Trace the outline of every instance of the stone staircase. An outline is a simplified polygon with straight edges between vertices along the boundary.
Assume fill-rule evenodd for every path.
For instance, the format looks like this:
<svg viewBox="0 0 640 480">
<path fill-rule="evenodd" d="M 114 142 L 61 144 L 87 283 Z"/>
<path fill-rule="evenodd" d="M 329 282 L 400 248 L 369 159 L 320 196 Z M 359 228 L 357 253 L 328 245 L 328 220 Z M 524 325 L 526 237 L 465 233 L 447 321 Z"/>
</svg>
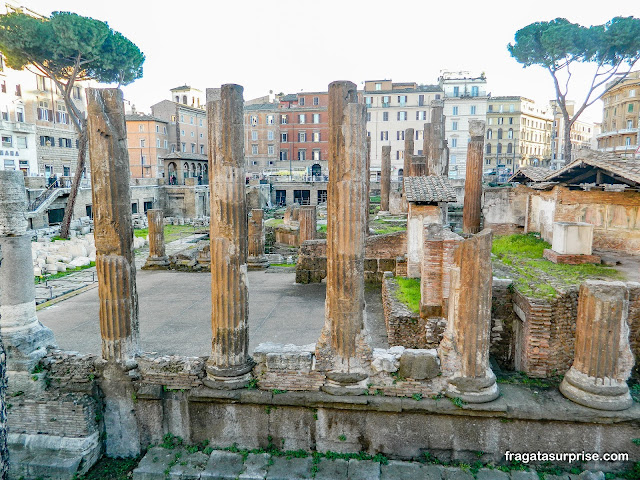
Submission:
<svg viewBox="0 0 640 480">
<path fill-rule="evenodd" d="M 69 194 L 71 188 L 47 188 L 29 205 L 29 209 L 26 213 L 27 218 L 31 218 L 43 214 L 50 205 L 60 196 L 64 194 Z"/>
</svg>

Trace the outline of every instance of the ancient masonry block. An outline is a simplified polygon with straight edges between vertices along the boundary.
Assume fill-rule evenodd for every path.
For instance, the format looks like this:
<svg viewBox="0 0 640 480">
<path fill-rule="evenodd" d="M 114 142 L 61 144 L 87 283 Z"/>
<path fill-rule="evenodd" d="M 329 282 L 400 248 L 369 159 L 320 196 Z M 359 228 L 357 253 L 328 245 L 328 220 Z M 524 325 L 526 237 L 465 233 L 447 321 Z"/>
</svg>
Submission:
<svg viewBox="0 0 640 480">
<path fill-rule="evenodd" d="M 381 176 L 380 190 L 381 188 L 381 212 L 389 212 L 389 207 L 390 183 L 391 179 L 391 162 L 390 158 L 391 146 L 387 145 L 382 147 Z"/>
<path fill-rule="evenodd" d="M 268 267 L 269 263 L 265 254 L 265 239 L 264 216 L 264 211 L 259 208 L 257 209 L 252 209 L 248 221 L 248 260 L 247 264 L 249 269 L 262 269 Z"/>
<path fill-rule="evenodd" d="M 147 269 L 167 267 L 169 264 L 169 260 L 165 252 L 164 225 L 164 212 L 160 209 L 151 209 L 147 210 L 149 246 L 149 256 L 143 268 Z"/>
<path fill-rule="evenodd" d="M 209 125 L 209 135 L 211 202 L 210 232 L 212 311 L 212 351 L 206 366 L 207 377 L 203 381 L 208 386 L 214 388 L 243 388 L 250 379 L 253 365 L 248 353 L 248 300 L 247 277 L 247 214 L 245 188 L 245 178 L 243 107 L 243 87 L 233 84 L 224 84 L 220 90 L 207 89 L 207 114 Z"/>
<path fill-rule="evenodd" d="M 481 210 L 483 158 L 485 122 L 478 120 L 470 120 L 469 125 L 471 140 L 468 145 L 466 168 L 465 193 L 463 212 L 463 233 L 474 234 L 480 232 Z"/>
<path fill-rule="evenodd" d="M 589 407 L 604 410 L 622 410 L 630 407 L 633 402 L 629 392 L 627 382 L 634 364 L 634 360 L 629 341 L 629 327 L 628 323 L 629 305 L 629 291 L 623 282 L 615 282 L 587 281 L 580 286 L 574 362 L 561 383 L 560 390 L 566 397 L 575 402 Z"/>
<path fill-rule="evenodd" d="M 446 395 L 452 398 L 458 397 L 470 403 L 482 403 L 494 400 L 499 394 L 495 377 L 489 364 L 489 348 L 490 344 L 492 275 L 491 258 L 492 232 L 487 229 L 472 238 L 462 241 L 454 253 L 454 265 L 451 269 L 451 281 L 447 328 L 440 346 L 440 354 L 443 372 L 449 377 Z"/>
<path fill-rule="evenodd" d="M 302 206 L 299 210 L 299 242 L 301 245 L 304 241 L 316 239 L 317 225 L 316 206 Z"/>
</svg>

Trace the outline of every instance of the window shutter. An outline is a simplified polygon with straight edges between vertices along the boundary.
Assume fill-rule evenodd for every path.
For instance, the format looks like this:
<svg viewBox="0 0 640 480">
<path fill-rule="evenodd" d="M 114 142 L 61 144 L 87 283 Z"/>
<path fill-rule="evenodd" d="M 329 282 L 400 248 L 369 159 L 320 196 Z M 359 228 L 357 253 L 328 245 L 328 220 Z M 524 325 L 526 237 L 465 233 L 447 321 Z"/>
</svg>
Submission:
<svg viewBox="0 0 640 480">
<path fill-rule="evenodd" d="M 45 145 L 45 141 L 44 136 L 40 136 L 40 145 L 43 146 Z"/>
<path fill-rule="evenodd" d="M 48 110 L 48 121 L 52 121 L 53 117 L 53 110 L 49 109 L 51 110 Z"/>
<path fill-rule="evenodd" d="M 60 117 L 60 112 L 57 112 L 56 110 L 56 120 L 59 124 L 61 122 Z"/>
</svg>

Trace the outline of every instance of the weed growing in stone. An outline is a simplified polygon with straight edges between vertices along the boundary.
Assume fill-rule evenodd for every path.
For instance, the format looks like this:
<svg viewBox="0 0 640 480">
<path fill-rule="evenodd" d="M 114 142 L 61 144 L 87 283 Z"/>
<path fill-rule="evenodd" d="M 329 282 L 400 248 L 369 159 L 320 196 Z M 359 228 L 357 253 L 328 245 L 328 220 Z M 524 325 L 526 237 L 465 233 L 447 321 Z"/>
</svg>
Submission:
<svg viewBox="0 0 640 480">
<path fill-rule="evenodd" d="M 247 384 L 246 388 L 250 390 L 259 388 L 258 387 L 258 380 L 256 377 L 252 377 Z"/>
<path fill-rule="evenodd" d="M 342 434 L 338 436 L 338 440 L 342 442 L 346 441 L 347 438 L 346 435 Z"/>
<path fill-rule="evenodd" d="M 273 395 L 275 395 L 282 394 L 287 392 L 287 390 L 273 389 L 272 390 Z"/>
<path fill-rule="evenodd" d="M 466 402 L 464 401 L 459 397 L 452 397 L 454 398 L 449 398 L 452 404 L 458 408 L 463 408 L 464 405 L 466 405 Z"/>
<path fill-rule="evenodd" d="M 423 396 L 421 393 L 415 393 L 410 397 L 413 399 L 417 401 L 418 401 L 422 400 Z"/>
</svg>

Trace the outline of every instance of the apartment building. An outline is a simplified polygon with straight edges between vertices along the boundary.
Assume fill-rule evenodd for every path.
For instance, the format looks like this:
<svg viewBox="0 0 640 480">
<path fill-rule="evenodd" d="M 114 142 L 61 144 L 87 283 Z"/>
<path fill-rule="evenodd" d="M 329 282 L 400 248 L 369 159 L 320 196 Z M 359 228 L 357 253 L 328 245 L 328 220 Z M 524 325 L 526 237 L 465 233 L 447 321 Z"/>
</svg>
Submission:
<svg viewBox="0 0 640 480">
<path fill-rule="evenodd" d="M 467 148 L 469 140 L 469 120 L 486 120 L 488 95 L 486 90 L 487 82 L 484 73 L 474 77 L 469 71 L 442 71 L 438 79 L 438 84 L 444 95 L 445 137 L 448 141 L 449 153 L 449 177 L 454 178 L 466 178 L 466 166 Z"/>
<path fill-rule="evenodd" d="M 280 142 L 279 115 L 277 102 L 264 101 L 260 103 L 244 104 L 245 156 L 248 173 L 261 173 L 278 168 L 280 155 Z"/>
<path fill-rule="evenodd" d="M 126 114 L 127 140 L 131 178 L 162 178 L 164 174 L 163 160 L 169 152 L 169 139 L 168 122 L 150 115 L 138 113 Z"/>
<path fill-rule="evenodd" d="M 552 128 L 551 157 L 551 168 L 556 170 L 561 168 L 575 160 L 577 154 L 580 149 L 591 148 L 592 143 L 592 139 L 595 134 L 595 125 L 591 122 L 580 120 L 576 120 L 572 125 L 570 131 L 570 139 L 572 146 L 572 150 L 571 159 L 565 159 L 564 150 L 565 141 L 564 137 L 565 121 L 556 100 L 551 100 L 550 103 L 554 118 L 554 123 Z M 567 100 L 566 104 L 569 115 L 569 119 L 572 119 L 575 111 L 575 101 Z"/>
<path fill-rule="evenodd" d="M 603 112 L 602 131 L 597 137 L 598 149 L 603 151 L 612 152 L 625 156 L 633 157 L 640 147 L 640 124 L 640 71 L 634 71 L 626 79 L 614 86 L 613 81 L 607 85 L 608 91 L 603 96 Z"/>
<path fill-rule="evenodd" d="M 367 107 L 367 134 L 371 139 L 371 170 L 375 173 L 380 173 L 382 146 L 391 145 L 391 175 L 393 179 L 403 176 L 405 132 L 409 128 L 414 128 L 414 154 L 422 155 L 424 125 L 431 117 L 430 102 L 442 98 L 442 89 L 437 85 L 419 85 L 414 82 L 401 82 L 395 83 L 389 80 L 367 80 L 361 94 Z"/>
<path fill-rule="evenodd" d="M 551 160 L 551 138 L 553 119 L 548 107 L 539 107 L 533 100 L 520 96 L 498 96 L 488 98 L 487 104 L 484 161 L 484 173 L 497 175 L 503 177 L 510 175 L 522 166 L 542 166 L 549 167 Z"/>
</svg>

